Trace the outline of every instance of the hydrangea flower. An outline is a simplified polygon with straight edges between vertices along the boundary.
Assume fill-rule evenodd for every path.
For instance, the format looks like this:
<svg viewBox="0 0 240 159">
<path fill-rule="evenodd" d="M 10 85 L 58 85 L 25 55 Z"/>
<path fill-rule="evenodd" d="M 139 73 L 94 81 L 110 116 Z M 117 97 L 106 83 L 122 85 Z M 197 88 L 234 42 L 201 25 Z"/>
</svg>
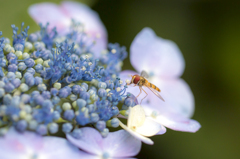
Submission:
<svg viewBox="0 0 240 159">
<path fill-rule="evenodd" d="M 107 48 L 107 33 L 106 29 L 104 25 L 101 21 L 97 13 L 89 8 L 89 7 L 81 3 L 76 2 L 64 1 L 59 5 L 55 5 L 57 4 L 47 2 L 45 3 L 33 4 L 35 5 L 30 6 L 28 11 L 30 15 L 37 23 L 41 23 L 45 26 L 48 22 L 49 24 L 48 29 L 50 30 L 56 27 L 58 34 L 64 35 L 68 33 L 69 33 L 70 26 L 72 25 L 72 18 L 76 21 L 81 23 L 82 27 L 78 28 L 84 30 L 88 37 L 84 39 L 81 39 L 86 41 L 89 43 L 93 43 L 91 42 L 95 41 L 92 50 L 98 58 L 101 52 L 101 51 Z"/>
<path fill-rule="evenodd" d="M 47 159 L 54 159 L 52 158 L 64 159 L 69 158 L 76 159 L 82 156 L 83 155 L 88 155 L 83 152 L 78 150 L 79 149 L 70 143 L 70 142 L 63 138 L 57 137 L 44 137 L 40 136 L 35 133 L 26 131 L 27 132 L 21 133 L 20 133 L 11 128 L 8 132 L 4 137 L 0 137 L 0 158 L 3 159 L 11 159 L 15 158 L 20 159 L 24 159 L 29 158 L 33 159 L 38 159 L 42 158 Z"/>
<path fill-rule="evenodd" d="M 78 139 L 74 138 L 71 134 L 67 134 L 67 139 L 73 144 L 79 148 L 95 156 L 95 158 L 100 158 L 104 159 L 113 158 L 122 158 L 134 156 L 139 152 L 141 148 L 141 141 L 133 137 L 127 132 L 123 130 L 116 131 L 109 134 L 107 138 L 102 138 L 101 134 L 93 128 L 86 127 L 80 129 L 82 133 L 81 132 L 81 137 Z"/>
<path fill-rule="evenodd" d="M 149 72 L 150 77 L 148 80 L 157 86 L 161 89 L 161 94 L 165 100 L 165 102 L 162 101 L 157 97 L 150 91 L 146 89 L 148 95 L 143 101 L 141 105 L 144 108 L 146 117 L 162 125 L 178 131 L 195 132 L 202 126 L 196 121 L 188 118 L 192 116 L 194 109 L 194 98 L 192 93 L 189 87 L 183 80 L 178 77 L 183 73 L 184 65 L 184 60 L 181 53 L 176 44 L 171 41 L 167 40 L 157 37 L 153 31 L 149 28 L 145 28 L 137 35 L 133 42 L 131 46 L 131 50 L 130 59 L 133 66 L 139 73 L 143 70 Z M 123 79 L 129 79 L 130 75 L 139 74 L 133 71 L 128 70 L 121 72 L 120 77 Z M 139 89 L 136 87 L 129 87 L 128 91 L 132 92 L 136 95 L 139 94 Z M 139 99 L 143 98 L 146 94 L 142 93 Z"/>
<path fill-rule="evenodd" d="M 12 24 L 13 35 L 12 44 L 10 39 L 4 37 L 0 38 L 0 149 L 2 158 L 57 158 L 118 158 L 135 156 L 140 150 L 142 141 L 148 144 L 153 144 L 152 140 L 146 137 L 166 133 L 165 126 L 176 130 L 193 132 L 200 128 L 199 123 L 188 118 L 193 110 L 189 93 L 182 84 L 175 86 L 183 89 L 183 97 L 186 102 L 179 100 L 180 94 L 175 94 L 172 99 L 167 102 L 174 90 L 169 88 L 169 94 L 163 95 L 166 100 L 166 106 L 157 107 L 158 101 L 152 96 L 140 106 L 134 96 L 130 94 L 125 94 L 127 87 L 123 81 L 129 72 L 120 73 L 123 61 L 127 56 L 126 48 L 116 43 L 107 45 L 107 34 L 104 26 L 96 13 L 84 5 L 76 2 L 63 2 L 60 6 L 50 3 L 43 3 L 34 5 L 29 8 L 30 15 L 39 23 L 40 31 L 28 34 L 29 26 L 25 27 L 23 22 L 20 29 Z M 159 40 L 150 29 L 145 29 L 134 41 L 130 52 L 151 51 L 151 48 L 158 48 Z M 182 63 L 179 59 L 174 56 L 170 57 L 164 54 L 165 62 L 174 59 L 177 66 L 177 71 L 172 67 L 167 71 L 160 71 L 171 79 L 166 82 L 173 81 L 178 84 Z M 68 139 L 75 147 L 64 139 L 56 137 L 41 137 L 47 135 L 54 136 L 58 132 L 65 133 Z M 113 132 L 109 132 L 109 128 L 116 128 L 120 126 L 126 129 Z M 152 76 L 156 72 L 155 66 L 145 70 L 150 72 Z M 126 126 L 119 119 L 120 116 L 128 118 Z M 144 57 L 144 62 L 150 63 L 148 58 Z M 182 56 L 173 51 L 173 55 Z M 167 49 L 172 49 L 167 42 Z M 138 56 L 135 60 L 143 60 Z M 167 73 L 170 69 L 172 74 Z M 124 78 L 119 78 L 120 74 Z M 56 151 L 56 146 L 60 152 Z M 169 112 L 170 116 L 165 115 Z M 12 153 L 17 150 L 16 154 Z"/>
</svg>

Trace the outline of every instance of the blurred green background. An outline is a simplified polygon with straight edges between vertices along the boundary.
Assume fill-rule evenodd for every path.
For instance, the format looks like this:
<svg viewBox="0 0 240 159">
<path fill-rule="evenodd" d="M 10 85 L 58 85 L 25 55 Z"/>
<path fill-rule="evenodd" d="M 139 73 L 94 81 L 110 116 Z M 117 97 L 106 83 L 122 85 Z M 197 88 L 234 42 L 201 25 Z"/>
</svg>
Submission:
<svg viewBox="0 0 240 159">
<path fill-rule="evenodd" d="M 200 122 L 203 127 L 196 133 L 190 133 L 176 132 L 169 129 L 167 133 L 161 136 L 156 136 L 152 138 L 155 143 L 153 146 L 143 144 L 141 151 L 137 158 L 188 159 L 236 159 L 240 158 L 240 139 L 239 135 L 240 127 L 240 72 L 240 1 L 222 0 L 223 1 L 212 0 L 109 0 L 85 0 L 84 3 L 86 3 L 98 12 L 108 31 L 109 37 L 109 42 L 117 42 L 129 48 L 130 45 L 136 34 L 143 28 L 147 26 L 153 28 L 158 36 L 175 41 L 180 48 L 185 58 L 186 64 L 186 68 L 182 78 L 185 79 L 190 86 L 195 96 L 196 110 L 193 118 Z M 0 29 L 5 37 L 12 37 L 11 24 L 20 25 L 23 20 L 25 24 L 30 25 L 30 32 L 36 31 L 38 28 L 37 24 L 31 19 L 27 12 L 28 6 L 34 3 L 41 2 L 40 0 L 10 0 L 6 1 L 0 0 Z M 128 59 L 126 59 L 123 69 L 133 69 Z M 55 0 L 54 2 L 60 3 L 60 1 Z"/>
</svg>

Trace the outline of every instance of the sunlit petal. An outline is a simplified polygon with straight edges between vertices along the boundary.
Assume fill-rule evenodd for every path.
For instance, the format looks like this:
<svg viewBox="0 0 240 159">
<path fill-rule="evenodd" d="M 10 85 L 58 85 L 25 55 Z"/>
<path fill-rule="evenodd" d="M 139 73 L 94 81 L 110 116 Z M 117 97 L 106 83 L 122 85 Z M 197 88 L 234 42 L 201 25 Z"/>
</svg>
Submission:
<svg viewBox="0 0 240 159">
<path fill-rule="evenodd" d="M 134 131 L 129 128 L 125 125 L 119 120 L 119 123 L 121 127 L 131 134 L 131 135 L 145 143 L 151 145 L 155 144 L 154 143 L 150 138 L 145 137 Z"/>
<path fill-rule="evenodd" d="M 166 128 L 160 124 L 156 122 L 149 118 L 146 118 L 146 119 L 143 125 L 139 127 L 138 128 L 137 126 L 135 131 L 140 134 L 144 136 L 151 137 L 149 136 L 153 136 L 159 133 L 160 134 L 164 134 L 166 132 Z"/>
</svg>

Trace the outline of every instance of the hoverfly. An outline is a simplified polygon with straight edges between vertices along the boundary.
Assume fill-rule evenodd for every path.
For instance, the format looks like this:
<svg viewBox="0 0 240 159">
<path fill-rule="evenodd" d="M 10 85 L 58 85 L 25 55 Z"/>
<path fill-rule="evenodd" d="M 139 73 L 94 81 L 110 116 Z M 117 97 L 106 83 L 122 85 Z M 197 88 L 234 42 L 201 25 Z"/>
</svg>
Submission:
<svg viewBox="0 0 240 159">
<path fill-rule="evenodd" d="M 130 83 L 129 83 L 126 85 L 135 84 L 135 86 L 139 86 L 140 92 L 136 97 L 136 98 L 142 93 L 142 89 L 146 94 L 146 96 L 141 100 L 140 105 L 142 101 L 142 100 L 147 97 L 148 94 L 147 93 L 142 87 L 144 86 L 148 88 L 159 98 L 164 101 L 165 101 L 159 93 L 161 91 L 158 87 L 153 84 L 147 81 L 149 80 L 145 79 L 148 78 L 148 74 L 144 71 L 142 71 L 140 76 L 138 75 L 133 75 L 133 76 L 131 75 L 132 78 Z"/>
</svg>

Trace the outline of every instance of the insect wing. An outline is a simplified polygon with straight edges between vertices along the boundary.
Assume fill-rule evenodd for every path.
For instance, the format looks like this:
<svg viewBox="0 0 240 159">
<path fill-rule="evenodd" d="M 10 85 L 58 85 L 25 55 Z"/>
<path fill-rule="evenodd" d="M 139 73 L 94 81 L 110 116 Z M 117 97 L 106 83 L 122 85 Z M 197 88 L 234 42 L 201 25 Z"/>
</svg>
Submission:
<svg viewBox="0 0 240 159">
<path fill-rule="evenodd" d="M 145 86 L 148 88 L 159 98 L 163 101 L 165 101 L 162 96 L 158 93 L 159 92 L 154 89 L 148 86 Z"/>
<path fill-rule="evenodd" d="M 143 70 L 141 73 L 141 76 L 145 78 L 148 78 L 149 76 L 147 72 Z"/>
</svg>

